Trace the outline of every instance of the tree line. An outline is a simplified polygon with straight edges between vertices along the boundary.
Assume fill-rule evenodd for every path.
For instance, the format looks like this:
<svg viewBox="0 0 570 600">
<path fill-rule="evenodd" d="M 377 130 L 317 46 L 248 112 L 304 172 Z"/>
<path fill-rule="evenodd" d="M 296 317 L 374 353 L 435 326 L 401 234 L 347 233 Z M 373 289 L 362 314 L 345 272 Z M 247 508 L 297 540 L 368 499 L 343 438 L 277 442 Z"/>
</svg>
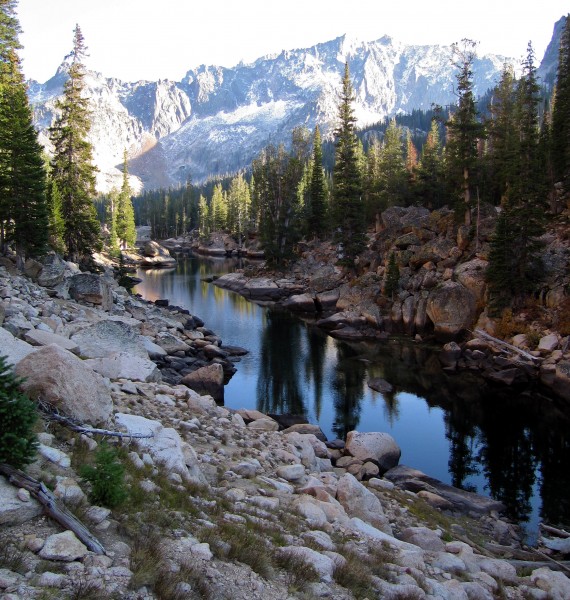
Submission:
<svg viewBox="0 0 570 600">
<path fill-rule="evenodd" d="M 337 127 L 334 131 L 334 163 L 329 170 L 323 157 L 328 144 L 322 142 L 318 126 L 313 133 L 302 127 L 294 129 L 289 146 L 266 146 L 244 174 L 211 183 L 208 193 L 198 189 L 149 192 L 134 203 L 143 206 L 155 233 L 173 233 L 195 228 L 204 239 L 217 230 L 227 232 L 241 239 L 252 232 L 259 240 L 269 261 L 278 265 L 294 258 L 297 241 L 312 238 L 336 240 L 340 262 L 354 269 L 365 244 L 367 232 L 380 226 L 380 212 L 393 205 L 418 205 L 433 209 L 448 206 L 454 209 L 458 222 L 471 229 L 475 207 L 485 203 L 496 207 L 499 214 L 490 252 L 488 278 L 491 302 L 496 309 L 521 302 L 540 278 L 540 238 L 549 220 L 561 209 L 560 199 L 570 192 L 570 67 L 570 22 L 567 18 L 560 46 L 556 85 L 551 95 L 538 82 L 533 48 L 529 42 L 518 79 L 513 65 L 505 63 L 498 85 L 484 96 L 485 104 L 474 97 L 473 68 L 477 44 L 469 39 L 453 45 L 453 62 L 456 69 L 456 105 L 444 109 L 436 107 L 427 113 L 420 111 L 357 131 L 353 107 L 354 96 L 348 63 L 346 63 L 338 105 Z M 426 137 L 418 136 L 418 127 L 429 127 Z M 175 230 L 166 222 L 175 217 Z"/>
<path fill-rule="evenodd" d="M 85 41 L 79 25 L 74 30 L 71 58 L 62 97 L 56 103 L 56 118 L 48 133 L 53 149 L 52 158 L 47 157 L 38 141 L 18 51 L 21 47 L 19 40 L 20 28 L 16 13 L 17 0 L 0 0 L 0 246 L 4 254 L 11 245 L 15 250 L 18 266 L 22 267 L 27 258 L 42 256 L 51 247 L 69 260 L 88 263 L 92 253 L 103 248 L 103 239 L 94 201 L 96 197 L 96 168 L 92 162 L 93 149 L 88 140 L 91 122 L 88 100 L 85 96 L 85 67 L 83 61 L 86 55 Z M 107 219 L 108 229 L 106 240 L 110 249 L 134 244 L 136 233 L 125 155 L 123 184 L 121 190 L 114 191 L 109 202 Z"/>
<path fill-rule="evenodd" d="M 91 118 L 85 93 L 85 41 L 78 25 L 75 29 L 68 75 L 50 132 L 53 154 L 48 161 L 38 143 L 18 52 L 19 25 L 15 13 L 16 0 L 0 0 L 0 244 L 4 251 L 12 244 L 20 266 L 28 257 L 39 256 L 50 247 L 78 262 L 105 246 L 114 253 L 135 243 L 135 222 L 151 225 L 155 239 L 175 236 L 193 230 L 204 238 L 219 230 L 234 236 L 240 242 L 256 236 L 270 263 L 281 265 L 294 258 L 299 240 L 335 240 L 340 263 L 357 271 L 359 255 L 366 246 L 366 234 L 380 225 L 380 212 L 393 205 L 420 205 L 431 209 L 453 206 L 458 220 L 470 228 L 474 206 L 486 202 L 500 210 L 491 249 L 488 276 L 491 302 L 498 308 L 520 302 L 538 280 L 540 237 L 548 220 L 570 188 L 570 90 L 570 27 L 568 18 L 561 40 L 556 84 L 551 98 L 544 95 L 537 79 L 534 52 L 529 43 L 518 80 L 511 65 L 505 65 L 498 86 L 487 95 L 488 107 L 482 112 L 473 93 L 473 66 L 477 45 L 468 39 L 453 45 L 457 100 L 454 106 L 424 114 L 421 110 L 357 132 L 349 64 L 345 64 L 333 142 L 334 165 L 327 167 L 327 142 L 323 143 L 318 126 L 311 132 L 302 126 L 293 129 L 290 145 L 266 146 L 245 172 L 197 187 L 190 180 L 182 188 L 147 192 L 131 203 L 126 151 L 124 156 L 122 187 L 97 199 L 91 145 L 88 141 Z M 424 139 L 417 132 L 430 123 Z"/>
</svg>

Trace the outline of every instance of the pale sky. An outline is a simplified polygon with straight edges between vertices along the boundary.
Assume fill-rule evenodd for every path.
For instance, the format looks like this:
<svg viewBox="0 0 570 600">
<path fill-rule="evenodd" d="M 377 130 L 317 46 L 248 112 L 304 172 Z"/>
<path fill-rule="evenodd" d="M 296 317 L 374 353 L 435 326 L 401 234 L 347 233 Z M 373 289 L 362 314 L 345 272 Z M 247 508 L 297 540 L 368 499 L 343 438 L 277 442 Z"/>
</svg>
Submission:
<svg viewBox="0 0 570 600">
<path fill-rule="evenodd" d="M 570 11 L 568 0 L 479 0 L 472 2 L 457 0 L 253 0 L 54 0 L 19 0 L 18 13 L 23 32 L 19 39 L 25 47 L 21 53 L 25 76 L 43 83 L 52 76 L 72 46 L 73 28 L 79 23 L 91 56 L 85 61 L 89 68 L 126 81 L 165 79 L 180 80 L 187 71 L 202 64 L 231 67 L 243 60 L 248 63 L 264 55 L 287 49 L 304 48 L 347 34 L 369 42 L 386 35 L 404 43 L 448 45 L 464 38 L 480 41 L 479 54 L 489 52 L 519 59 L 524 55 L 529 39 L 533 43 L 538 65 L 551 38 L 555 21 Z"/>
</svg>

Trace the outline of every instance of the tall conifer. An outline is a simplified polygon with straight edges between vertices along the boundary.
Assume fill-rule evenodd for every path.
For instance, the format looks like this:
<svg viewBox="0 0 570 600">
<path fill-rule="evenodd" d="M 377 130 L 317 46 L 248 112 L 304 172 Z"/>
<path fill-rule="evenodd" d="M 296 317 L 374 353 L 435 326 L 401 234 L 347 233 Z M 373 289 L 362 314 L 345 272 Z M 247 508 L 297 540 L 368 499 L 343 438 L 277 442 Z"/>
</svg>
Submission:
<svg viewBox="0 0 570 600">
<path fill-rule="evenodd" d="M 570 13 L 566 18 L 565 26 L 560 41 L 557 80 L 554 105 L 552 115 L 551 140 L 551 159 L 553 167 L 555 182 L 562 182 L 566 193 L 570 192 Z"/>
<path fill-rule="evenodd" d="M 338 110 L 339 124 L 335 131 L 336 141 L 333 188 L 334 208 L 334 218 L 337 239 L 341 245 L 342 261 L 345 265 L 353 267 L 356 256 L 365 248 L 366 242 L 365 236 L 366 228 L 365 215 L 363 201 L 362 175 L 359 167 L 359 161 L 355 131 L 356 120 L 352 106 L 354 95 L 348 63 L 345 67 L 339 106 Z"/>
<path fill-rule="evenodd" d="M 310 185 L 310 208 L 308 220 L 308 226 L 309 234 L 319 238 L 327 231 L 327 218 L 326 189 L 324 176 L 322 146 L 320 131 L 317 124 L 314 131 L 313 144 L 312 167 Z"/>
<path fill-rule="evenodd" d="M 458 216 L 463 212 L 465 225 L 471 225 L 471 214 L 473 191 L 476 179 L 477 161 L 477 144 L 484 131 L 478 119 L 473 88 L 473 65 L 476 55 L 476 42 L 464 38 L 461 43 L 453 45 L 454 64 L 458 70 L 457 76 L 457 106 L 451 117 L 446 124 L 448 129 L 448 141 L 447 148 L 448 170 L 452 185 L 457 191 L 458 204 L 457 212 Z"/>
<path fill-rule="evenodd" d="M 125 148 L 123 158 L 123 171 L 122 186 L 118 196 L 116 220 L 116 234 L 119 240 L 121 248 L 125 249 L 134 247 L 136 240 L 136 232 L 134 212 L 131 198 L 132 194 L 132 190 L 129 183 L 128 175 L 127 152 Z"/>
<path fill-rule="evenodd" d="M 88 140 L 91 123 L 88 102 L 84 95 L 85 81 L 85 68 L 82 61 L 87 54 L 83 36 L 78 24 L 75 29 L 71 63 L 62 99 L 56 105 L 59 115 L 50 131 L 51 140 L 54 146 L 54 155 L 52 161 L 52 176 L 58 187 L 62 201 L 62 212 L 65 225 L 64 240 L 68 256 L 73 262 L 87 256 L 101 247 L 99 225 L 93 200 L 96 194 L 95 185 L 96 168 L 92 162 L 92 146 Z"/>
<path fill-rule="evenodd" d="M 46 193 L 46 179 L 42 152 L 32 120 L 32 112 L 28 101 L 26 88 L 17 51 L 21 48 L 17 38 L 20 30 L 15 13 L 16 0 L 0 0 L 0 241 L 3 250 L 10 240 L 14 240 L 20 267 L 27 256 L 39 255 L 45 251 L 48 239 Z"/>
</svg>

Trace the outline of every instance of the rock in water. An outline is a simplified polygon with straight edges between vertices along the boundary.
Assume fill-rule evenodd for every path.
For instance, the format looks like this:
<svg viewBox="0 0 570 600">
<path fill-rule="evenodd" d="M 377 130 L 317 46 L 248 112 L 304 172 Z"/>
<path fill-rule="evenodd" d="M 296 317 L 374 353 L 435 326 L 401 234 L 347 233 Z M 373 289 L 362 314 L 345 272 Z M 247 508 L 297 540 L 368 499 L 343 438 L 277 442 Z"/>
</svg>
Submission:
<svg viewBox="0 0 570 600">
<path fill-rule="evenodd" d="M 381 393 L 389 393 L 393 391 L 393 387 L 390 383 L 385 380 L 381 378 L 372 378 L 367 381 L 368 388 L 369 387 L 372 389 Z"/>
<path fill-rule="evenodd" d="M 347 436 L 345 450 L 352 456 L 358 459 L 363 463 L 369 461 L 379 465 L 381 475 L 398 464 L 401 454 L 401 450 L 395 440 L 388 433 L 380 432 L 364 432 L 350 431 Z"/>
<path fill-rule="evenodd" d="M 224 397 L 224 378 L 223 367 L 219 364 L 215 363 L 201 368 L 185 376 L 180 382 L 201 395 L 211 395 L 216 401 L 222 401 Z"/>
<path fill-rule="evenodd" d="M 451 281 L 447 281 L 430 292 L 426 309 L 428 316 L 434 324 L 434 333 L 440 340 L 447 341 L 456 337 L 463 331 L 472 326 L 475 320 L 476 308 L 475 298 L 469 290 L 459 283 Z"/>
</svg>

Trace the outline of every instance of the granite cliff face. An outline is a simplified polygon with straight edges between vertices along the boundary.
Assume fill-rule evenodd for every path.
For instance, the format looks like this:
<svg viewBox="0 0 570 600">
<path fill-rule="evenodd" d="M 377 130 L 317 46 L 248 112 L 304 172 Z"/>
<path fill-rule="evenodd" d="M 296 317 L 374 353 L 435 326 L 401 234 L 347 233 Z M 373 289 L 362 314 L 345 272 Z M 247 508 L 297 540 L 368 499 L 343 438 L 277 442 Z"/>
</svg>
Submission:
<svg viewBox="0 0 570 600">
<path fill-rule="evenodd" d="M 131 160 L 130 172 L 139 178 L 138 185 L 149 189 L 185 182 L 189 176 L 198 182 L 210 175 L 232 172 L 247 165 L 267 143 L 288 142 L 292 128 L 302 124 L 312 129 L 317 122 L 327 135 L 334 126 L 344 63 L 349 62 L 356 94 L 355 109 L 359 125 L 372 123 L 399 112 L 408 112 L 415 108 L 429 109 L 433 103 L 444 105 L 453 102 L 454 68 L 451 61 L 451 48 L 442 46 L 407 46 L 387 37 L 371 42 L 360 42 L 344 36 L 311 48 L 285 51 L 276 56 L 265 56 L 250 64 L 227 68 L 203 65 L 188 72 L 181 81 L 142 81 L 129 83 L 88 71 L 86 95 L 90 98 L 93 115 L 92 141 L 95 161 L 100 171 L 98 186 L 103 192 L 119 182 L 123 148 L 127 148 Z M 44 83 L 30 82 L 29 92 L 42 142 L 49 148 L 47 130 L 55 116 L 55 101 L 62 92 L 68 62 L 66 58 L 53 78 Z M 482 93 L 495 83 L 505 58 L 498 56 L 485 56 L 477 59 L 474 70 L 476 93 Z"/>
</svg>

